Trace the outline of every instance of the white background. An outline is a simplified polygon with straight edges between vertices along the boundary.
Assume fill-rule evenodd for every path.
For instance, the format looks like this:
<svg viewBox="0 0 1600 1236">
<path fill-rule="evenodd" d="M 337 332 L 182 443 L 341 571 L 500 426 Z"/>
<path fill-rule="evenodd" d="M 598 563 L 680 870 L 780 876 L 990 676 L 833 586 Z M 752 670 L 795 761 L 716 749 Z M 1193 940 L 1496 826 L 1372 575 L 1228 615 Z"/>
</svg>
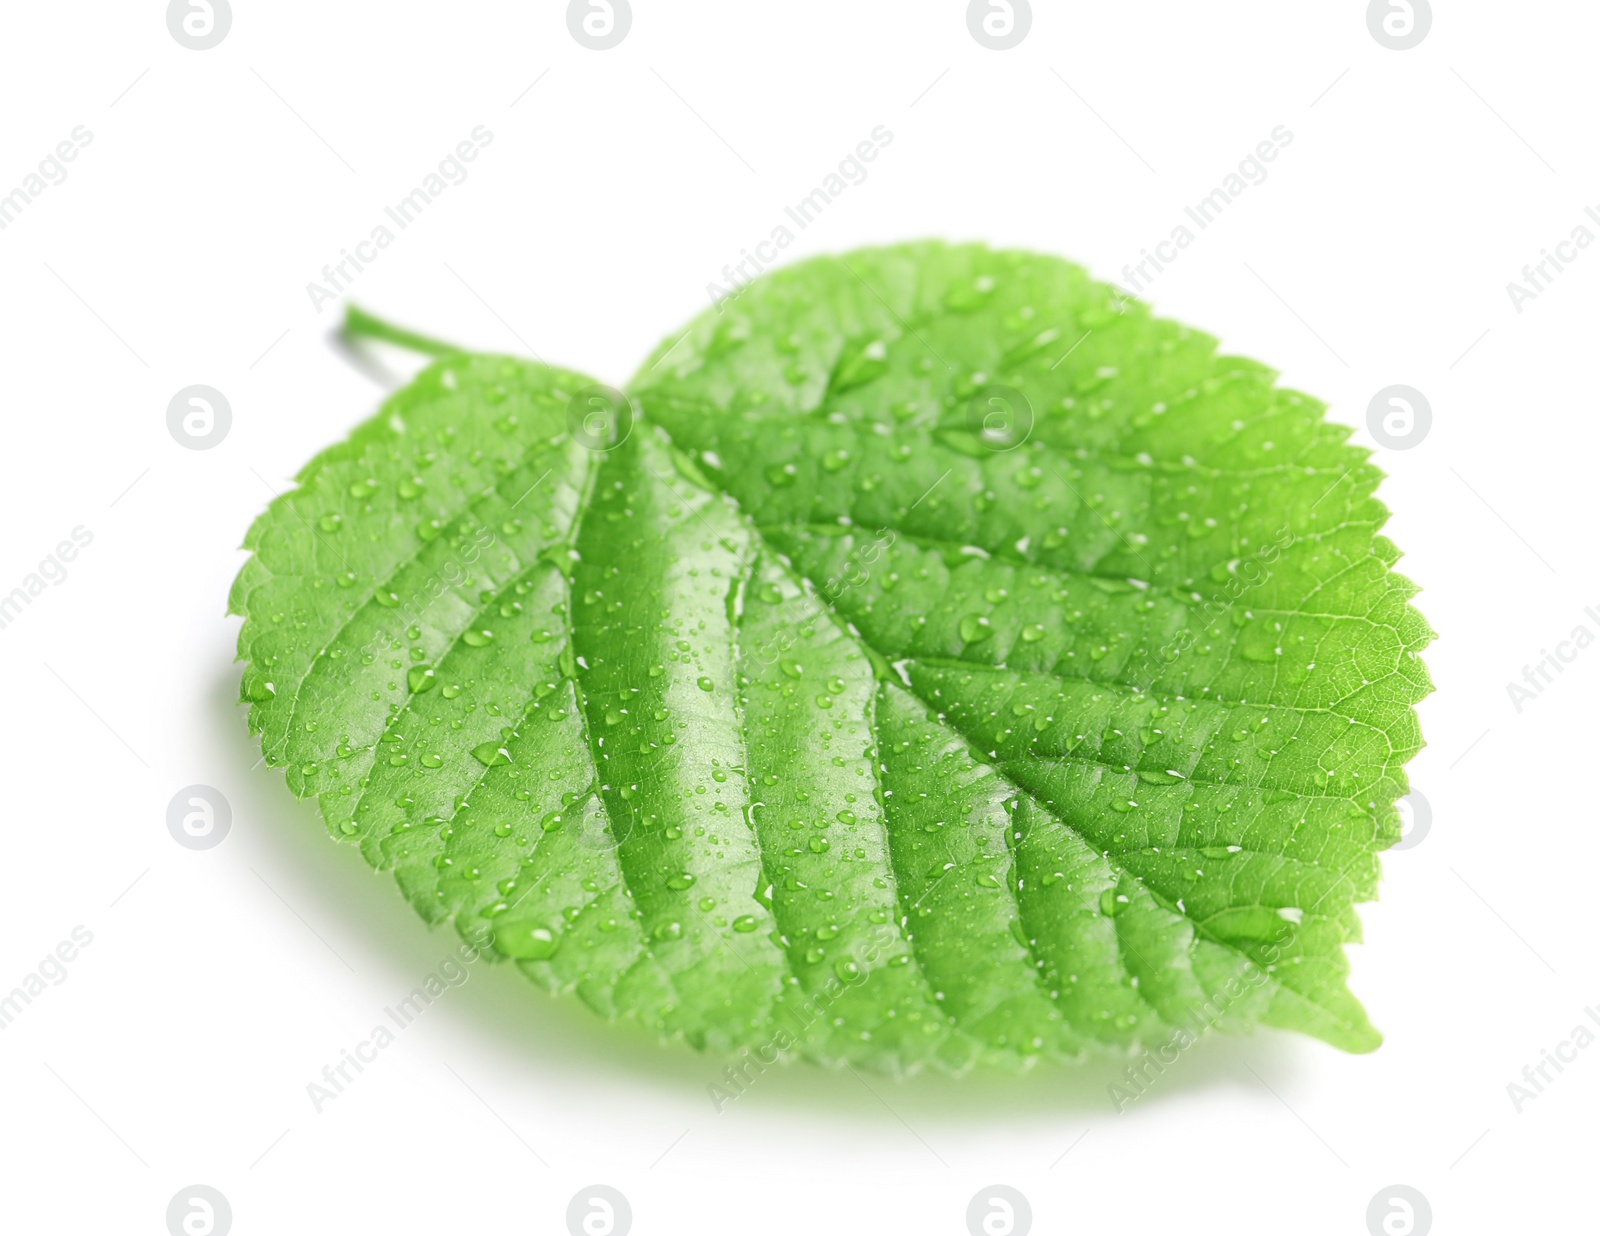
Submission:
<svg viewBox="0 0 1600 1236">
<path fill-rule="evenodd" d="M 8 1232 L 161 1233 L 172 1194 L 199 1181 L 227 1195 L 237 1232 L 564 1232 L 568 1198 L 595 1181 L 623 1190 L 642 1233 L 961 1233 L 972 1194 L 997 1181 L 1028 1195 L 1037 1232 L 1365 1233 L 1368 1200 L 1397 1181 L 1427 1195 L 1439 1234 L 1590 1230 L 1600 1050 L 1587 1050 L 1518 1114 L 1506 1088 L 1600 1003 L 1595 951 L 1594 650 L 1518 713 L 1505 687 L 1600 604 L 1594 549 L 1596 249 L 1517 313 L 1505 285 L 1600 206 L 1592 73 L 1600 15 L 1591 4 L 1442 3 L 1424 43 L 1396 53 L 1369 36 L 1363 1 L 1037 5 L 1030 37 L 1005 53 L 975 43 L 958 0 L 672 3 L 636 0 L 632 33 L 613 51 L 579 47 L 556 0 L 443 4 L 235 0 L 232 32 L 215 50 L 187 51 L 168 35 L 162 1 L 6 5 L 0 34 L 0 194 L 11 190 L 78 124 L 94 141 L 0 236 L 0 329 L 5 415 L 0 594 L 20 584 L 76 525 L 94 541 L 0 636 L 5 803 L 0 992 L 19 981 L 80 923 L 95 940 L 0 1037 L 0 1223 Z M 319 1116 L 305 1088 L 451 949 L 289 795 L 244 729 L 226 598 L 247 524 L 305 460 L 372 412 L 384 390 L 329 344 L 339 306 L 313 311 L 305 287 L 479 124 L 495 135 L 470 172 L 360 276 L 352 295 L 387 317 L 470 345 L 538 355 L 621 384 L 652 345 L 707 303 L 706 289 L 879 124 L 895 140 L 787 256 L 931 235 L 1062 253 L 1114 280 L 1279 124 L 1294 143 L 1146 294 L 1160 312 L 1201 327 L 1324 399 L 1364 443 L 1367 401 L 1392 382 L 1425 392 L 1434 428 L 1414 450 L 1380 450 L 1393 535 L 1440 639 L 1426 655 L 1439 690 L 1421 707 L 1428 746 L 1410 768 L 1434 815 L 1423 843 L 1388 857 L 1381 902 L 1367 907 L 1351 984 L 1388 1040 L 1363 1058 L 1270 1030 L 1197 1047 L 1123 1115 L 1107 1099 L 1113 1064 L 897 1083 L 794 1065 L 717 1113 L 706 1092 L 721 1066 L 545 998 L 507 967 L 478 966 Z M 191 782 L 218 787 L 235 815 L 221 847 L 192 853 L 167 834 L 167 802 Z M 226 393 L 233 429 L 214 450 L 183 450 L 165 427 L 168 399 L 194 382 Z"/>
</svg>

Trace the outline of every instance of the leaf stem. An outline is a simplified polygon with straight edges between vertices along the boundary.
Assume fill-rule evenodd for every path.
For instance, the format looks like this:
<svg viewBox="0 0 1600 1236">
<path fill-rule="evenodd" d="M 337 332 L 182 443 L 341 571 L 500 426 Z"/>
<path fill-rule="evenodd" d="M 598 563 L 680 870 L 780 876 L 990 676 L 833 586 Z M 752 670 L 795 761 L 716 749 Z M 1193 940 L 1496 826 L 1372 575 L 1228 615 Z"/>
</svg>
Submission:
<svg viewBox="0 0 1600 1236">
<path fill-rule="evenodd" d="M 440 357 L 460 354 L 463 348 L 401 328 L 384 321 L 352 304 L 348 306 L 342 332 L 346 339 L 368 338 L 387 342 L 426 355 Z"/>
</svg>

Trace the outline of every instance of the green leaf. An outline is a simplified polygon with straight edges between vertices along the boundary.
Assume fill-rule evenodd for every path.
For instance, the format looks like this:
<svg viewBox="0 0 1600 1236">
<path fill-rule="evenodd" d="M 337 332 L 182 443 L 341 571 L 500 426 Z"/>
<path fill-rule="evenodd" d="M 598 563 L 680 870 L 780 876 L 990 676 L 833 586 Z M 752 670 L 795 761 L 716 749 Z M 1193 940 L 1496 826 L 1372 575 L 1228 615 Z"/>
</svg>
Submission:
<svg viewBox="0 0 1600 1236">
<path fill-rule="evenodd" d="M 1267 1022 L 1361 1052 L 1380 1041 L 1345 982 L 1358 902 L 1376 896 L 1379 851 L 1396 841 L 1405 763 L 1422 745 L 1413 706 L 1431 687 L 1418 654 L 1431 637 L 1382 528 L 1377 471 L 1310 397 L 1276 388 L 1266 367 L 1217 354 L 1209 336 L 1157 318 L 1061 259 L 921 243 L 810 261 L 759 279 L 667 341 L 631 383 L 631 405 L 580 375 L 520 360 L 468 354 L 354 314 L 346 329 L 441 356 L 345 442 L 320 454 L 251 529 L 231 608 L 242 615 L 243 694 L 268 760 L 432 922 L 450 921 L 549 989 L 713 1051 L 791 1052 L 894 1070 L 1063 1057 Z"/>
</svg>

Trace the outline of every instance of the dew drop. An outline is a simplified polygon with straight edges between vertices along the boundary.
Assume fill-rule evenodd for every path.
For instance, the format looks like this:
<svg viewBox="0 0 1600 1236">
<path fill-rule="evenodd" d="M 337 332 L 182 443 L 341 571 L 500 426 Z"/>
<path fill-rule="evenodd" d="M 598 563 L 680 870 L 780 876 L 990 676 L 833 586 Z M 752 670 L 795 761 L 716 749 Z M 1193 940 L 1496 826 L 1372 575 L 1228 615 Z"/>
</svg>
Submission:
<svg viewBox="0 0 1600 1236">
<path fill-rule="evenodd" d="M 498 923 L 493 930 L 492 938 L 495 949 L 504 955 L 515 959 L 544 960 L 554 955 L 559 946 L 559 937 L 548 927 L 521 922 L 517 923 Z"/>
<path fill-rule="evenodd" d="M 986 640 L 992 636 L 994 630 L 987 615 L 967 615 L 960 620 L 958 628 L 961 638 L 968 643 L 980 642 Z"/>
</svg>

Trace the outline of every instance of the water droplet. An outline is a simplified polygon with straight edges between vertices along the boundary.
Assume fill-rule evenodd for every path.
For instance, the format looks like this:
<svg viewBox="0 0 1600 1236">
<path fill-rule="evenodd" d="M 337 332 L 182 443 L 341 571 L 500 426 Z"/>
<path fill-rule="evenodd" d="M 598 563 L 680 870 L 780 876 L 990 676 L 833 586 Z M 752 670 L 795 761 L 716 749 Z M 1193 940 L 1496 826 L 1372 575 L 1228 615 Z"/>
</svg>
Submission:
<svg viewBox="0 0 1600 1236">
<path fill-rule="evenodd" d="M 961 637 L 967 643 L 980 642 L 989 638 L 993 633 L 993 628 L 987 615 L 968 615 L 961 618 L 958 629 Z"/>
<path fill-rule="evenodd" d="M 471 755 L 486 767 L 493 767 L 509 764 L 513 762 L 507 747 L 497 742 L 491 741 L 480 744 L 472 749 Z"/>
<path fill-rule="evenodd" d="M 275 685 L 258 674 L 251 673 L 246 675 L 242 687 L 242 693 L 245 699 L 254 702 L 262 702 L 272 699 L 275 695 Z"/>
<path fill-rule="evenodd" d="M 492 939 L 496 950 L 508 957 L 519 959 L 542 960 L 552 957 L 559 947 L 559 936 L 548 927 L 521 922 L 511 923 L 497 923 L 493 930 Z"/>
<path fill-rule="evenodd" d="M 837 365 L 830 385 L 834 393 L 839 393 L 873 382 L 888 369 L 888 351 L 886 343 L 880 339 L 874 339 L 853 349 L 847 349 Z"/>
<path fill-rule="evenodd" d="M 990 275 L 980 275 L 972 281 L 956 285 L 949 290 L 944 299 L 945 308 L 955 312 L 967 312 L 979 308 L 988 303 L 996 287 L 996 280 Z"/>
</svg>

